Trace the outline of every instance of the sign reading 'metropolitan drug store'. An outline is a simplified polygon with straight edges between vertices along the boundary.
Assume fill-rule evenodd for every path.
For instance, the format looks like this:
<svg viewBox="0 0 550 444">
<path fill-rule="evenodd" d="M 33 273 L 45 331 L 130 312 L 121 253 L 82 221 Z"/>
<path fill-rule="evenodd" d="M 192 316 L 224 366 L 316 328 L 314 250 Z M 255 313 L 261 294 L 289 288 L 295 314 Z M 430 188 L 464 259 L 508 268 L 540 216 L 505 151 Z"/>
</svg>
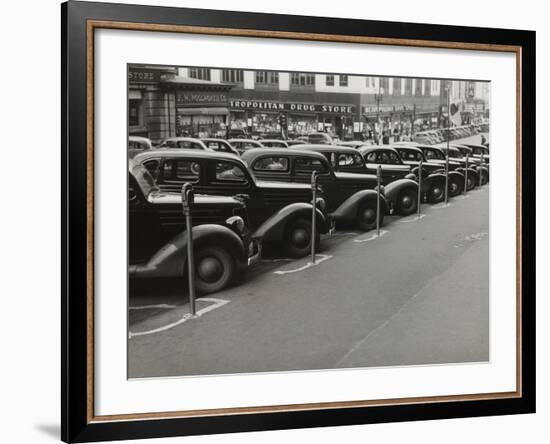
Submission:
<svg viewBox="0 0 550 444">
<path fill-rule="evenodd" d="M 229 103 L 230 108 L 235 109 L 241 109 L 265 111 L 277 111 L 300 112 L 323 113 L 339 113 L 350 114 L 354 112 L 354 105 L 328 104 L 299 103 L 289 102 L 268 101 L 248 100 L 230 100 Z"/>
</svg>

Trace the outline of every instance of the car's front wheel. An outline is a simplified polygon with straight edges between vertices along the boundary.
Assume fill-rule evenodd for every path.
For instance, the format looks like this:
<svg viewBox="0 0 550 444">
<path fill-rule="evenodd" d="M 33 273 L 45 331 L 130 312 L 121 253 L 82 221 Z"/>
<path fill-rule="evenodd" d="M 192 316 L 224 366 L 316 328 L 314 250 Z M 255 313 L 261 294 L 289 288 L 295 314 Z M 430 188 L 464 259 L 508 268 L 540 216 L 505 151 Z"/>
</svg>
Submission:
<svg viewBox="0 0 550 444">
<path fill-rule="evenodd" d="M 428 192 L 428 201 L 433 204 L 438 203 L 444 200 L 445 196 L 445 185 L 444 181 L 437 180 L 432 183 Z"/>
<path fill-rule="evenodd" d="M 411 188 L 407 188 L 399 193 L 398 198 L 396 204 L 396 209 L 398 214 L 402 216 L 406 216 L 414 213 L 417 209 L 417 191 Z"/>
<path fill-rule="evenodd" d="M 199 249 L 195 252 L 195 278 L 196 288 L 199 293 L 206 294 L 216 292 L 221 290 L 230 284 L 235 278 L 236 268 L 235 260 L 226 249 L 216 246 L 212 246 Z"/>
<path fill-rule="evenodd" d="M 448 193 L 450 197 L 455 197 L 462 193 L 464 188 L 464 186 L 463 179 L 461 179 L 454 177 L 449 177 L 448 189 Z"/>
<path fill-rule="evenodd" d="M 296 258 L 304 257 L 311 252 L 312 230 L 311 221 L 301 218 L 293 221 L 286 227 L 283 243 L 283 248 L 285 252 L 289 257 Z M 315 233 L 316 242 L 316 246 L 318 246 L 320 241 L 320 235 L 317 229 Z"/>
<path fill-rule="evenodd" d="M 368 231 L 372 229 L 376 228 L 376 222 L 377 206 L 375 201 L 369 201 L 364 203 L 359 207 L 357 217 L 357 225 L 360 230 L 364 231 Z M 381 210 L 380 219 L 380 226 L 382 225 L 384 216 Z"/>
</svg>

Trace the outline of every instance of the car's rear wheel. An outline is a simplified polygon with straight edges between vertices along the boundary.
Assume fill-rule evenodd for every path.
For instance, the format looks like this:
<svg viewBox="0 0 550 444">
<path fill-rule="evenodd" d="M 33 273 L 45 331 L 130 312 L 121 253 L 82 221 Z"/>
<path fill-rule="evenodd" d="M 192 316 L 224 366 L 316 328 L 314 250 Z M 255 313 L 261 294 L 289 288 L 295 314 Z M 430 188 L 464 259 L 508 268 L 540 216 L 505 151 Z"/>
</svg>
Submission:
<svg viewBox="0 0 550 444">
<path fill-rule="evenodd" d="M 445 196 L 445 181 L 437 180 L 432 183 L 428 192 L 428 201 L 433 204 L 434 203 L 438 203 L 444 200 Z"/>
<path fill-rule="evenodd" d="M 376 228 L 376 218 L 377 208 L 376 201 L 369 201 L 364 203 L 359 207 L 357 215 L 357 225 L 360 230 L 367 231 Z M 380 226 L 382 225 L 384 216 L 382 210 L 379 215 L 380 221 Z"/>
<path fill-rule="evenodd" d="M 450 175 L 449 179 L 448 188 L 448 193 L 450 197 L 455 197 L 462 193 L 464 188 L 464 180 L 463 178 L 451 177 Z"/>
<path fill-rule="evenodd" d="M 467 179 L 467 190 L 469 191 L 475 188 L 477 184 L 477 178 L 473 173 L 469 173 Z"/>
<path fill-rule="evenodd" d="M 411 188 L 407 188 L 399 193 L 396 204 L 396 209 L 398 214 L 402 216 L 406 216 L 414 213 L 417 209 L 417 191 Z"/>
<path fill-rule="evenodd" d="M 481 184 L 484 185 L 488 183 L 489 181 L 489 177 L 487 171 L 482 171 L 480 172 L 481 176 Z"/>
<path fill-rule="evenodd" d="M 235 278 L 236 268 L 235 260 L 226 249 L 216 246 L 212 246 L 198 249 L 195 253 L 195 280 L 196 288 L 199 293 L 206 294 L 216 292 L 221 290 L 230 284 Z"/>
<path fill-rule="evenodd" d="M 311 252 L 312 230 L 311 221 L 301 218 L 293 221 L 287 226 L 284 237 L 283 248 L 286 255 L 293 258 L 298 258 L 306 256 Z M 319 246 L 320 236 L 319 232 L 317 229 L 315 234 L 316 242 L 316 246 Z"/>
</svg>

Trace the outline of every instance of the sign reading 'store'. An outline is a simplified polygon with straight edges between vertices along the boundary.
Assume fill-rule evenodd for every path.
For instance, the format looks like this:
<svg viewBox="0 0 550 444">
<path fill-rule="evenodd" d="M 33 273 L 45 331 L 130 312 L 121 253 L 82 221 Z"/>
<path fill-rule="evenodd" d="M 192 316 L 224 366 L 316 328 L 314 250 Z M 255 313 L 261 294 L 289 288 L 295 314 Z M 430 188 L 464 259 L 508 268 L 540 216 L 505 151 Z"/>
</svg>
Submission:
<svg viewBox="0 0 550 444">
<path fill-rule="evenodd" d="M 289 102 L 270 101 L 250 100 L 230 100 L 229 107 L 233 109 L 240 109 L 264 111 L 275 111 L 298 112 L 325 113 L 329 113 L 352 114 L 354 111 L 354 105 L 328 104 L 301 103 Z"/>
</svg>

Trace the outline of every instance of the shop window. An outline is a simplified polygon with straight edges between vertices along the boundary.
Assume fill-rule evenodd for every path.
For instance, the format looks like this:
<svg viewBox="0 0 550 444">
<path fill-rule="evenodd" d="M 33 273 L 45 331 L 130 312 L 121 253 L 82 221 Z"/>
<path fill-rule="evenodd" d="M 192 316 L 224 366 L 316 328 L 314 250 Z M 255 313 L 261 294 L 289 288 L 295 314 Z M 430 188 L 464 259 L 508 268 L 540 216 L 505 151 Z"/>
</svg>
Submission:
<svg viewBox="0 0 550 444">
<path fill-rule="evenodd" d="M 314 86 L 315 80 L 314 74 L 304 73 L 299 73 L 293 72 L 295 73 L 291 73 L 291 85 L 294 86 L 306 87 L 310 87 Z"/>
<path fill-rule="evenodd" d="M 327 165 L 323 163 L 318 159 L 297 157 L 295 163 L 295 172 L 303 174 L 304 173 L 311 174 L 314 170 L 318 173 L 326 173 L 328 170 Z"/>
<path fill-rule="evenodd" d="M 216 162 L 216 180 L 218 181 L 235 183 L 240 184 L 246 184 L 248 183 L 246 175 L 242 168 L 230 162 Z"/>
<path fill-rule="evenodd" d="M 143 123 L 143 99 L 129 99 L 129 108 L 128 112 L 129 122 L 129 126 L 141 126 Z"/>
<path fill-rule="evenodd" d="M 339 78 L 339 85 L 342 87 L 347 87 L 348 85 L 348 75 L 340 75 Z"/>
<path fill-rule="evenodd" d="M 211 79 L 211 72 L 209 68 L 190 68 L 189 71 L 189 77 L 192 78 L 202 80 L 206 80 L 210 81 Z"/>
<path fill-rule="evenodd" d="M 163 170 L 163 177 L 164 181 L 184 181 L 194 183 L 198 182 L 200 177 L 200 164 L 194 161 L 179 159 L 168 159 L 164 161 Z"/>
<path fill-rule="evenodd" d="M 334 86 L 334 75 L 327 75 L 326 78 L 326 85 L 329 86 Z"/>
<path fill-rule="evenodd" d="M 253 169 L 256 171 L 287 172 L 289 171 L 289 162 L 288 158 L 282 157 L 262 157 L 255 163 Z"/>
<path fill-rule="evenodd" d="M 226 69 L 222 70 L 222 81 L 225 83 L 243 83 L 243 70 L 239 70 L 235 69 L 231 70 L 229 69 Z"/>
</svg>

